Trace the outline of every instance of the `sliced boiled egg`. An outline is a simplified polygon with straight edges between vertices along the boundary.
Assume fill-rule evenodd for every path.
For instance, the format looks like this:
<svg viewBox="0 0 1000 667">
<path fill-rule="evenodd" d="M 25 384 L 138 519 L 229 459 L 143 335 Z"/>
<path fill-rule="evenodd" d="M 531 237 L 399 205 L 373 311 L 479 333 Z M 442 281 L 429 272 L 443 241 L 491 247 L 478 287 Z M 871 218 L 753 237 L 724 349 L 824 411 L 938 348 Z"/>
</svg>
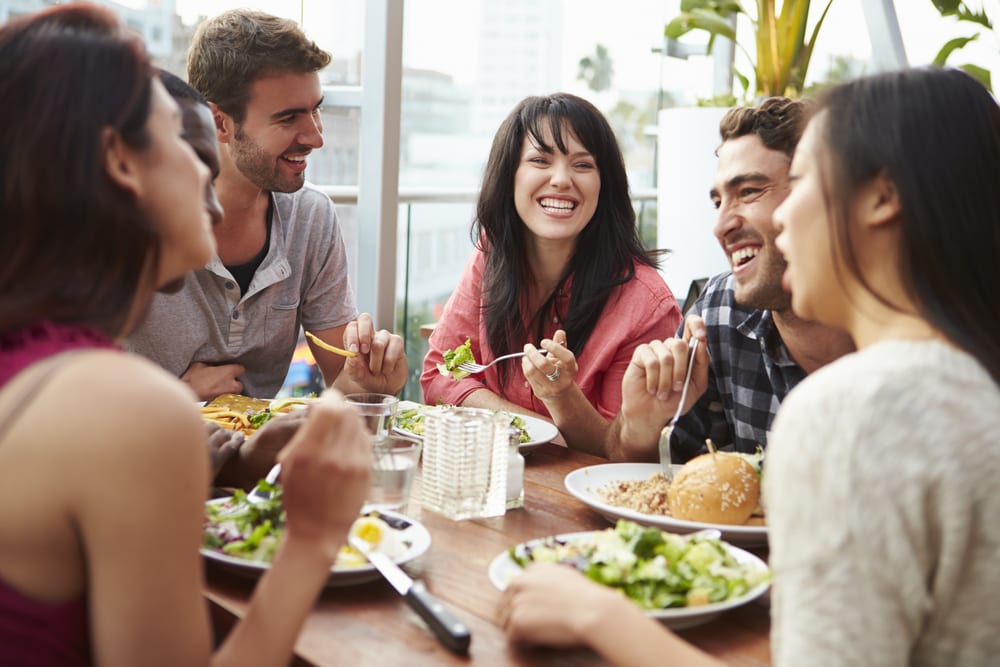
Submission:
<svg viewBox="0 0 1000 667">
<path fill-rule="evenodd" d="M 356 519 L 350 530 L 351 535 L 360 539 L 368 544 L 371 550 L 379 550 L 385 536 L 395 532 L 381 519 L 371 516 L 363 516 Z M 338 569 L 348 569 L 366 566 L 368 562 L 365 556 L 347 543 L 339 551 L 334 567 Z"/>
</svg>

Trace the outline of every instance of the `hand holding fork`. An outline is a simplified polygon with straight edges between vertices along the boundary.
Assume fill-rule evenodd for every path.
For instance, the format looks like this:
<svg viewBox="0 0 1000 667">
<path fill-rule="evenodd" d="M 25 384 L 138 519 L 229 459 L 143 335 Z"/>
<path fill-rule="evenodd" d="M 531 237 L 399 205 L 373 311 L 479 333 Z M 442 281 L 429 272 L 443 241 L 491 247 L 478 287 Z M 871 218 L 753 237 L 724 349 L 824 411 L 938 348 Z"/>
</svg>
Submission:
<svg viewBox="0 0 1000 667">
<path fill-rule="evenodd" d="M 675 413 L 666 426 L 662 428 L 658 444 L 660 461 L 665 477 L 670 481 L 673 477 L 670 447 L 670 438 L 675 423 L 683 412 L 693 368 L 695 353 L 699 343 L 699 339 L 691 338 L 687 369 L 679 402 Z"/>
</svg>

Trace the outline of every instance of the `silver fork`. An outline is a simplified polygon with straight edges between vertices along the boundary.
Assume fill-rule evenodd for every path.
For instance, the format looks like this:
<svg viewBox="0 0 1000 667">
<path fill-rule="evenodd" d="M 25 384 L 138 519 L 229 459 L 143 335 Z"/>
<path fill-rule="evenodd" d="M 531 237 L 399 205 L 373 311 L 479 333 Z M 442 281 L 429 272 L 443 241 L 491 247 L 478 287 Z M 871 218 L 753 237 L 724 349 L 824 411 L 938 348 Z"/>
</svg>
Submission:
<svg viewBox="0 0 1000 667">
<path fill-rule="evenodd" d="M 661 431 L 658 445 L 660 461 L 663 473 L 667 480 L 672 480 L 673 476 L 670 448 L 670 439 L 675 422 L 682 414 L 692 373 L 695 352 L 700 339 L 693 338 L 690 346 L 687 369 L 680 400 L 674 415 Z"/>
<path fill-rule="evenodd" d="M 456 368 L 467 372 L 471 374 L 475 374 L 480 373 L 491 367 L 501 361 L 512 358 L 524 356 L 526 352 L 518 352 L 498 357 L 486 365 L 469 362 L 465 362 L 458 364 Z"/>
<path fill-rule="evenodd" d="M 260 481 L 247 495 L 247 500 L 253 503 L 259 503 L 269 500 L 271 496 L 271 492 L 261 488 Z M 276 463 L 269 471 L 265 478 L 266 482 L 271 485 L 275 483 L 281 471 L 281 463 Z"/>
</svg>

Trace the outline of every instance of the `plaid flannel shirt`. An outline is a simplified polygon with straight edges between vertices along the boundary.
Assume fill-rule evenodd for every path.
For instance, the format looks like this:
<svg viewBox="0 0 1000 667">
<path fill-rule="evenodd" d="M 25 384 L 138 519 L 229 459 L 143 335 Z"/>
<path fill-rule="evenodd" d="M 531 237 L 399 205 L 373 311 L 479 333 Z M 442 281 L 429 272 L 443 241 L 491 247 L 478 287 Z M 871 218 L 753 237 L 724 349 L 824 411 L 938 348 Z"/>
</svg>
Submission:
<svg viewBox="0 0 1000 667">
<path fill-rule="evenodd" d="M 684 462 L 707 450 L 704 439 L 709 438 L 721 450 L 753 453 L 759 445 L 766 448 L 767 434 L 780 403 L 791 389 L 806 376 L 804 370 L 792 360 L 776 328 L 770 311 L 743 307 L 736 304 L 734 297 L 734 280 L 729 272 L 712 277 L 690 311 L 700 314 L 706 325 L 710 365 L 707 391 L 692 408 L 676 422 L 671 439 L 672 452 L 675 462 Z M 682 322 L 678 336 L 684 331 Z"/>
</svg>

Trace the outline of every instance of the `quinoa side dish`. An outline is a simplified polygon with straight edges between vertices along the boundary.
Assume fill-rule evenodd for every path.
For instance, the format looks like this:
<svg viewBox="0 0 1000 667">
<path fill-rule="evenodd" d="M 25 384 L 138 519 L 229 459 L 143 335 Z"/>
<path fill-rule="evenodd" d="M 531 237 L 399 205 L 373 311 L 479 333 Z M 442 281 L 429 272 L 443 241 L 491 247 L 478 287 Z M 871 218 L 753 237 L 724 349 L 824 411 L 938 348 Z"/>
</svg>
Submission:
<svg viewBox="0 0 1000 667">
<path fill-rule="evenodd" d="M 670 516 L 668 500 L 668 489 L 670 483 L 662 473 L 656 471 L 647 480 L 620 480 L 610 482 L 603 487 L 596 490 L 597 494 L 607 503 L 614 506 L 627 508 L 641 513 L 659 515 Z"/>
</svg>

